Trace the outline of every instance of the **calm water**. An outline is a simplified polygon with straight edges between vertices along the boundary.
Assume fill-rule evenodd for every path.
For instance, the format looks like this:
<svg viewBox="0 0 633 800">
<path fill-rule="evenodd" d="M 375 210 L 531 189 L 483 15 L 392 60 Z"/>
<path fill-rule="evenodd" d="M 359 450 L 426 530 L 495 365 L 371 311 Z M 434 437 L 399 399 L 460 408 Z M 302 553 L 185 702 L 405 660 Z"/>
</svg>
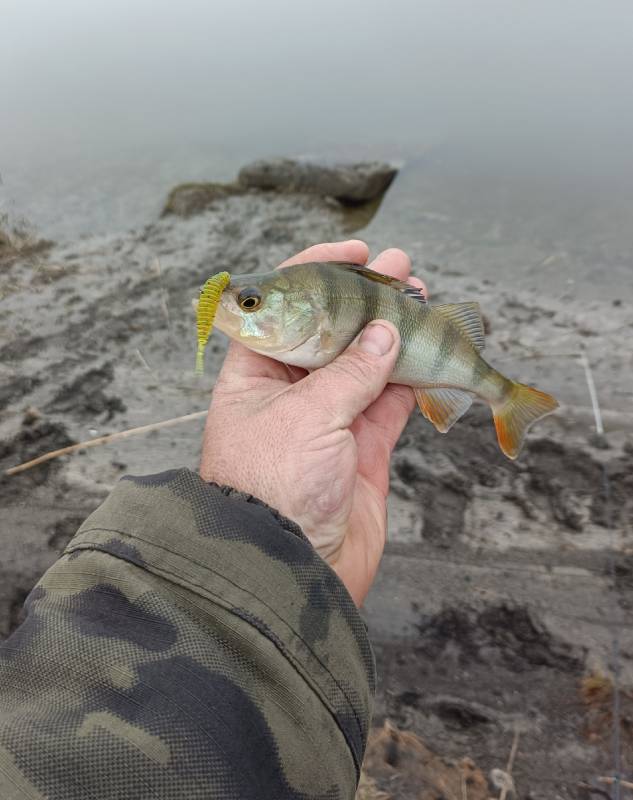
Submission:
<svg viewBox="0 0 633 800">
<path fill-rule="evenodd" d="M 3 0 L 0 40 L 0 199 L 3 209 L 30 220 L 52 238 L 132 227 L 155 217 L 169 187 L 183 180 L 230 179 L 243 161 L 268 154 L 313 154 L 330 157 L 403 159 L 407 169 L 391 198 L 404 212 L 400 235 L 416 236 L 417 208 L 449 217 L 459 238 L 462 225 L 495 225 L 495 214 L 513 215 L 524 235 L 551 236 L 553 223 L 574 236 L 576 223 L 585 243 L 608 238 L 620 253 L 630 252 L 631 198 L 633 107 L 630 76 L 633 72 L 633 5 L 625 0 L 606 2 L 492 2 L 395 0 L 391 3 L 323 0 L 318 4 L 247 0 L 241 4 L 136 0 L 87 5 L 77 0 L 59 2 Z M 604 261 L 619 274 L 621 257 L 611 254 Z"/>
</svg>

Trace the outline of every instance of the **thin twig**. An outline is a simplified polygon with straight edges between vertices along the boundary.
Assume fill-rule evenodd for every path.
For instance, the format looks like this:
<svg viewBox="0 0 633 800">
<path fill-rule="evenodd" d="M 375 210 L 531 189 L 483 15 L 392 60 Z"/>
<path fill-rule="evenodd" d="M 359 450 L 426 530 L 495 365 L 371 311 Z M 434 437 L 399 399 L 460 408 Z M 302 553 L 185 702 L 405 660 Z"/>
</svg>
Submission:
<svg viewBox="0 0 633 800">
<path fill-rule="evenodd" d="M 160 290 L 162 291 L 161 298 L 161 305 L 166 321 L 168 329 L 171 329 L 171 324 L 169 311 L 167 302 L 164 290 Z"/>
<path fill-rule="evenodd" d="M 577 784 L 578 788 L 582 789 L 584 793 L 583 796 L 588 797 L 592 795 L 597 795 L 606 798 L 606 800 L 612 800 L 611 795 L 605 790 L 595 786 L 586 782 L 581 782 Z"/>
<path fill-rule="evenodd" d="M 608 785 L 613 785 L 617 780 L 613 777 L 604 776 L 599 778 L 598 776 L 597 781 Z M 621 787 L 628 789 L 633 789 L 633 782 L 628 781 L 619 779 L 617 781 Z"/>
<path fill-rule="evenodd" d="M 517 753 L 520 733 L 518 729 L 515 729 L 512 745 L 506 769 L 506 773 L 510 781 L 503 786 L 500 793 L 499 800 L 506 800 L 507 794 L 510 788 L 513 784 L 512 773 L 514 761 Z"/>
<path fill-rule="evenodd" d="M 151 372 L 152 370 L 148 363 L 141 353 L 140 349 L 136 348 L 135 353 L 141 363 L 147 370 Z"/>
<path fill-rule="evenodd" d="M 597 434 L 600 435 L 604 434 L 604 429 L 602 420 L 602 416 L 592 371 L 588 360 L 585 353 L 581 353 L 579 358 L 584 369 L 589 393 L 595 420 L 595 425 Z"/>
<path fill-rule="evenodd" d="M 6 470 L 4 474 L 8 476 L 14 475 L 63 455 L 71 454 L 86 448 L 98 446 L 139 434 L 153 431 L 201 418 L 207 415 L 208 411 L 199 411 L 182 416 L 130 429 L 99 437 L 75 444 L 46 453 L 36 458 L 13 467 Z"/>
<path fill-rule="evenodd" d="M 515 730 L 512 747 L 507 766 L 506 770 L 511 776 L 514 762 L 518 748 L 519 738 L 520 734 L 518 729 Z"/>
</svg>

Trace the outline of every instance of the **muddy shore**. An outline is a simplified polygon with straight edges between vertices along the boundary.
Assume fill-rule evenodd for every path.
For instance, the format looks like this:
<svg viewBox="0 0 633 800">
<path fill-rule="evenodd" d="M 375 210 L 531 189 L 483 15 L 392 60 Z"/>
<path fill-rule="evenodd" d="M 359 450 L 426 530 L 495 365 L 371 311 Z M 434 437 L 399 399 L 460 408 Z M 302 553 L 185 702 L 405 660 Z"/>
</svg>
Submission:
<svg viewBox="0 0 633 800">
<path fill-rule="evenodd" d="M 498 280 L 479 280 L 429 253 L 423 242 L 392 242 L 384 231 L 367 237 L 373 251 L 396 244 L 406 249 L 437 302 L 479 301 L 490 324 L 486 355 L 504 372 L 556 394 L 563 408 L 533 431 L 521 460 L 511 464 L 498 451 L 488 410 L 477 404 L 447 437 L 439 435 L 417 414 L 412 417 L 393 459 L 389 541 L 380 574 L 364 610 L 376 651 L 380 685 L 376 706 L 376 726 L 386 722 L 413 733 L 444 760 L 472 759 L 485 776 L 506 764 L 514 735 L 520 736 L 513 774 L 519 798 L 589 797 L 582 788 L 613 771 L 611 681 L 617 666 L 622 688 L 622 766 L 630 775 L 633 765 L 633 593 L 633 414 L 629 407 L 631 350 L 621 345 L 633 335 L 633 310 L 625 302 L 560 300 Z M 227 344 L 219 333 L 210 343 L 204 379 L 193 376 L 195 340 L 191 301 L 206 276 L 222 268 L 237 274 L 267 269 L 309 244 L 349 236 L 350 220 L 335 203 L 313 195 L 257 192 L 219 197 L 204 211 L 188 218 L 169 215 L 135 232 L 65 242 L 0 263 L 0 470 L 67 443 L 204 409 Z M 122 475 L 197 465 L 203 421 L 199 421 L 111 446 L 91 449 L 14 477 L 0 476 L 0 637 L 6 637 L 19 620 L 23 599 L 83 521 Z M 585 353 L 601 395 L 605 433 L 597 436 L 580 354 Z M 375 767 L 376 785 L 390 797 L 400 797 L 393 775 Z M 613 662 L 614 634 L 619 648 L 618 665 Z"/>
</svg>

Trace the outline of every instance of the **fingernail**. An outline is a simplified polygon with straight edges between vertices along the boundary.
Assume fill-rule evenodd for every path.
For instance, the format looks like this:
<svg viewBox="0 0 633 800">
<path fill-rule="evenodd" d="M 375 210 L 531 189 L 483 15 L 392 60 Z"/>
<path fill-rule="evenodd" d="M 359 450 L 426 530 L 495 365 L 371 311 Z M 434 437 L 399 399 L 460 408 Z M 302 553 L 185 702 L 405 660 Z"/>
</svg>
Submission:
<svg viewBox="0 0 633 800">
<path fill-rule="evenodd" d="M 391 349 L 394 342 L 394 338 L 390 329 L 380 323 L 370 323 L 365 329 L 362 334 L 359 341 L 359 348 L 365 352 L 381 356 L 387 354 Z"/>
</svg>

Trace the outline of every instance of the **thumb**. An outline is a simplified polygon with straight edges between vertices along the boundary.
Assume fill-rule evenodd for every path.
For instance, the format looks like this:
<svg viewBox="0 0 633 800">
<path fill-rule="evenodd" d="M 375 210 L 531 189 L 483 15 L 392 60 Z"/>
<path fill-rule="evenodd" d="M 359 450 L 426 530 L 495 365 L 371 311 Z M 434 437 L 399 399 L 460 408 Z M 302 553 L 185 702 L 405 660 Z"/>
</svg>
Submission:
<svg viewBox="0 0 633 800">
<path fill-rule="evenodd" d="M 313 372 L 294 386 L 300 391 L 307 393 L 312 418 L 322 416 L 329 426 L 339 428 L 349 427 L 356 418 L 361 413 L 380 396 L 388 382 L 395 365 L 400 347 L 400 336 L 394 325 L 384 320 L 377 320 L 368 324 L 360 334 L 343 353 L 326 366 Z"/>
</svg>

